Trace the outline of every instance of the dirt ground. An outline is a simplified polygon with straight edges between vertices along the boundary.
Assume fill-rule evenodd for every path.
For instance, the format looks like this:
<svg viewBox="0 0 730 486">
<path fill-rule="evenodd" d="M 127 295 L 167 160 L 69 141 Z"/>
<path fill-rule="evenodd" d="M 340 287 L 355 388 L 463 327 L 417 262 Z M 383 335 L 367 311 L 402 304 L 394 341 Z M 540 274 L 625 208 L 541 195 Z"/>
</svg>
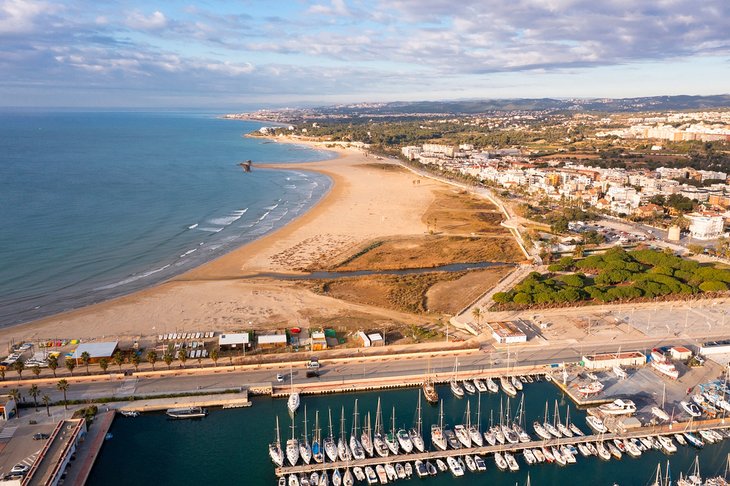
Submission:
<svg viewBox="0 0 730 486">
<path fill-rule="evenodd" d="M 471 303 L 488 290 L 492 288 L 501 278 L 512 270 L 512 266 L 504 266 L 484 270 L 470 271 L 458 279 L 438 282 L 426 291 L 426 306 L 429 311 L 450 315 L 454 315 Z"/>
</svg>

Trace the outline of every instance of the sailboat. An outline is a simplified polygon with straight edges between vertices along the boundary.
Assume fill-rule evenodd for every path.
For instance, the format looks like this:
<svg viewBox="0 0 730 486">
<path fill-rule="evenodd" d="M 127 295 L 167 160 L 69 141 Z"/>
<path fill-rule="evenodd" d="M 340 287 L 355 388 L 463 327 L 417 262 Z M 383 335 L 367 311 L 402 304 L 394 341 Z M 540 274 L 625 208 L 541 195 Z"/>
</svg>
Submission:
<svg viewBox="0 0 730 486">
<path fill-rule="evenodd" d="M 374 449 L 372 439 L 371 422 L 370 417 L 370 413 L 368 412 L 365 425 L 362 432 L 360 440 L 363 448 L 368 455 L 368 456 L 372 457 L 374 453 Z"/>
<path fill-rule="evenodd" d="M 352 433 L 350 437 L 350 448 L 353 456 L 356 460 L 360 460 L 365 458 L 365 453 L 363 448 L 358 437 L 359 420 L 358 411 L 358 401 L 356 398 L 355 400 L 353 422 L 353 428 Z"/>
<path fill-rule="evenodd" d="M 432 378 L 430 374 L 430 359 L 429 361 L 429 365 L 426 377 L 422 387 L 423 392 L 424 396 L 429 403 L 434 404 L 438 403 L 439 398 Z"/>
<path fill-rule="evenodd" d="M 464 398 L 464 391 L 462 387 L 457 380 L 458 370 L 458 358 L 455 358 L 454 376 L 450 382 L 450 387 L 452 392 L 455 397 L 460 398 Z"/>
<path fill-rule="evenodd" d="M 340 433 L 337 444 L 338 457 L 339 457 L 341 461 L 348 461 L 352 459 L 352 455 L 348 447 L 347 442 L 345 431 L 344 405 L 341 410 L 341 424 Z"/>
<path fill-rule="evenodd" d="M 566 426 L 568 426 L 571 431 L 577 436 L 583 436 L 585 435 L 583 431 L 574 423 L 570 422 L 570 418 L 569 413 L 570 407 L 568 404 L 566 414 Z"/>
<path fill-rule="evenodd" d="M 467 448 L 471 447 L 471 438 L 469 433 L 470 423 L 470 401 L 467 401 L 467 404 L 465 414 L 465 424 L 458 424 L 454 426 L 454 431 L 458 440 L 463 446 Z"/>
<path fill-rule="evenodd" d="M 563 436 L 567 437 L 571 437 L 575 434 L 565 425 L 561 423 L 559 413 L 558 401 L 556 399 L 555 401 L 554 420 L 554 424 L 556 428 Z"/>
<path fill-rule="evenodd" d="M 670 418 L 666 411 L 664 410 L 666 393 L 666 384 L 664 383 L 663 389 L 661 407 L 652 407 L 651 411 L 653 415 L 660 419 L 667 422 Z"/>
<path fill-rule="evenodd" d="M 334 439 L 333 430 L 332 420 L 331 409 L 328 408 L 329 428 L 329 436 L 323 440 L 326 455 L 328 459 L 332 462 L 337 461 L 337 447 Z"/>
<path fill-rule="evenodd" d="M 315 430 L 311 447 L 312 451 L 312 456 L 316 463 L 322 463 L 324 460 L 324 452 L 323 444 L 321 438 L 321 431 L 319 421 L 319 411 L 317 410 L 315 414 Z"/>
<path fill-rule="evenodd" d="M 293 388 L 293 372 L 290 364 L 290 394 L 287 401 L 287 406 L 291 415 L 295 414 L 300 405 L 300 396 L 298 391 Z"/>
<path fill-rule="evenodd" d="M 292 417 L 292 426 L 291 424 L 292 435 L 291 439 L 287 440 L 286 447 L 286 453 L 287 459 L 292 467 L 298 462 L 300 452 L 298 440 L 295 437 L 294 431 L 295 429 L 294 419 Z"/>
<path fill-rule="evenodd" d="M 280 435 L 279 422 L 278 415 L 276 418 L 276 440 L 269 445 L 269 454 L 273 463 L 280 468 L 283 464 L 284 457 L 281 447 Z"/>
<path fill-rule="evenodd" d="M 431 440 L 433 445 L 437 448 L 441 450 L 446 450 L 447 446 L 447 442 L 445 437 L 443 433 L 443 400 L 440 401 L 439 424 L 432 424 L 431 429 Z"/>
<path fill-rule="evenodd" d="M 480 430 L 481 424 L 481 392 L 478 396 L 478 409 L 476 425 L 470 424 L 468 431 L 472 441 L 475 445 L 479 447 L 483 446 L 483 438 Z"/>
<path fill-rule="evenodd" d="M 312 456 L 312 450 L 310 445 L 308 441 L 306 424 L 307 426 L 307 416 L 306 407 L 305 405 L 304 420 L 304 433 L 302 441 L 299 444 L 300 452 L 300 456 L 305 463 L 308 464 L 311 462 Z"/>
<path fill-rule="evenodd" d="M 507 377 L 502 376 L 501 378 L 500 376 L 500 384 L 503 391 L 509 396 L 514 397 L 517 395 L 517 391 L 513 384 L 509 381 Z"/>
<path fill-rule="evenodd" d="M 546 400 L 545 413 L 543 427 L 546 430 L 553 436 L 556 438 L 562 438 L 562 433 L 555 428 L 553 424 L 549 420 L 549 413 L 548 404 Z"/>
<path fill-rule="evenodd" d="M 411 441 L 413 445 L 419 452 L 423 452 L 425 449 L 425 444 L 422 435 L 422 420 L 421 416 L 422 412 L 421 405 L 421 398 L 419 394 L 416 414 L 417 418 L 414 427 L 410 429 L 409 434 Z"/>
<path fill-rule="evenodd" d="M 394 455 L 398 454 L 399 448 L 399 443 L 395 427 L 395 406 L 393 406 L 391 417 L 392 419 L 392 426 L 391 430 L 385 437 L 385 442 L 388 448 Z"/>
<path fill-rule="evenodd" d="M 489 392 L 494 393 L 498 393 L 499 389 L 498 385 L 497 385 L 491 377 L 489 377 L 485 379 L 485 381 L 486 385 Z"/>
<path fill-rule="evenodd" d="M 373 437 L 373 443 L 375 451 L 380 457 L 387 457 L 389 454 L 389 450 L 384 440 L 382 419 L 381 404 L 380 398 L 378 398 L 376 413 L 375 431 Z"/>
</svg>

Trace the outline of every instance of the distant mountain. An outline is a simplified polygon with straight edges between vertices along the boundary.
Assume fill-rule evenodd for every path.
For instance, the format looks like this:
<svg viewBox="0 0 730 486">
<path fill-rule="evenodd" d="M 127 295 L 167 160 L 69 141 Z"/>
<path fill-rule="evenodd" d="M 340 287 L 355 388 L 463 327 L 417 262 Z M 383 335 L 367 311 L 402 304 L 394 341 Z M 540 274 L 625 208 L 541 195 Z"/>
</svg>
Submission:
<svg viewBox="0 0 730 486">
<path fill-rule="evenodd" d="M 591 99 L 553 99 L 549 98 L 529 99 L 503 99 L 439 101 L 390 102 L 386 103 L 364 103 L 323 107 L 316 109 L 319 113 L 346 115 L 364 115 L 397 116 L 421 114 L 460 115 L 469 115 L 493 112 L 526 111 L 577 111 L 622 112 L 657 111 L 730 108 L 730 95 L 695 96 L 680 95 L 614 99 L 609 98 Z"/>
</svg>

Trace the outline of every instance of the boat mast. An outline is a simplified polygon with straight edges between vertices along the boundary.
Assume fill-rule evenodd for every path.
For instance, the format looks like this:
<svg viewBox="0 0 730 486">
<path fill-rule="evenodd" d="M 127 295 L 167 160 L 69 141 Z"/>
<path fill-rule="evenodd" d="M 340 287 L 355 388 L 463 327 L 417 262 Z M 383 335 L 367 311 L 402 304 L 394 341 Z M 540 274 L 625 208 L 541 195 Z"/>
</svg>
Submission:
<svg viewBox="0 0 730 486">
<path fill-rule="evenodd" d="M 441 399 L 440 402 L 439 424 L 439 428 L 442 430 L 443 430 L 443 399 Z"/>
<path fill-rule="evenodd" d="M 280 435 L 280 431 L 278 415 L 276 417 L 276 444 L 279 445 L 281 444 Z"/>
<path fill-rule="evenodd" d="M 422 431 L 422 420 L 421 413 L 422 415 L 421 404 L 421 396 L 419 393 L 418 397 L 417 412 L 417 420 L 416 427 L 418 435 L 420 436 Z"/>
<path fill-rule="evenodd" d="M 465 411 L 466 419 L 466 424 L 467 430 L 469 429 L 471 425 L 470 412 L 470 400 L 467 400 L 466 413 Z"/>
<path fill-rule="evenodd" d="M 333 433 L 333 429 L 331 412 L 331 408 L 328 407 L 329 427 L 329 436 L 332 441 L 334 438 Z"/>
<path fill-rule="evenodd" d="M 481 391 L 478 396 L 478 405 L 477 424 L 477 431 L 481 434 L 480 428 L 481 422 Z"/>
<path fill-rule="evenodd" d="M 307 441 L 307 409 L 305 404 L 304 413 L 304 442 L 306 445 Z"/>
<path fill-rule="evenodd" d="M 320 411 L 316 410 L 315 415 L 315 428 L 314 439 L 317 443 L 321 443 L 319 420 L 319 412 Z"/>
<path fill-rule="evenodd" d="M 358 426 L 358 409 L 357 407 L 358 403 L 358 399 L 355 399 L 354 411 L 354 415 L 353 428 L 352 435 L 356 437 L 357 436 Z"/>
<path fill-rule="evenodd" d="M 381 434 L 382 436 L 382 418 L 381 405 L 380 396 L 378 399 L 376 411 L 375 432 L 377 434 Z"/>
<path fill-rule="evenodd" d="M 393 406 L 392 411 L 392 433 L 393 437 L 396 437 L 395 418 L 395 406 Z"/>
<path fill-rule="evenodd" d="M 344 407 L 345 406 L 342 406 L 341 411 L 341 421 L 340 438 L 344 441 L 346 442 L 345 429 Z"/>
</svg>

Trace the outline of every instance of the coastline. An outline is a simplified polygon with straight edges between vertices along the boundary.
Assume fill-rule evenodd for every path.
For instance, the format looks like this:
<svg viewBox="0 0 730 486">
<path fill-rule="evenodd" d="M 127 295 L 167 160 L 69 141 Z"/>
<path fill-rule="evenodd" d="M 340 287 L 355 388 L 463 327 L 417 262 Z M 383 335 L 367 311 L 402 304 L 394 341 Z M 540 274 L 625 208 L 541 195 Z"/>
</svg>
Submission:
<svg viewBox="0 0 730 486">
<path fill-rule="evenodd" d="M 424 234 L 426 230 L 417 211 L 416 217 L 411 214 L 406 225 L 388 213 L 390 231 L 378 229 L 378 217 L 372 218 L 374 207 L 369 189 L 354 196 L 352 192 L 359 174 L 373 172 L 359 167 L 371 162 L 358 150 L 340 148 L 330 149 L 319 144 L 303 140 L 283 140 L 276 138 L 275 142 L 288 143 L 337 152 L 336 158 L 314 162 L 260 165 L 259 169 L 281 169 L 313 171 L 331 178 L 330 188 L 312 207 L 286 224 L 256 239 L 168 280 L 109 300 L 35 320 L 3 328 L 0 332 L 0 343 L 5 344 L 15 341 L 60 338 L 91 340 L 113 335 L 121 338 L 155 334 L 160 330 L 184 329 L 208 321 L 206 328 L 223 330 L 263 321 L 274 325 L 291 321 L 288 316 L 253 310 L 248 306 L 240 306 L 242 300 L 247 300 L 247 295 L 239 295 L 243 288 L 253 299 L 267 291 L 271 300 L 268 305 L 273 308 L 286 308 L 292 303 L 278 295 L 283 287 L 299 305 L 296 309 L 289 309 L 289 316 L 308 306 L 331 306 L 334 314 L 342 312 L 344 307 L 359 308 L 364 312 L 381 312 L 367 306 L 335 305 L 336 300 L 320 296 L 304 296 L 304 291 L 280 284 L 267 286 L 258 281 L 252 290 L 252 283 L 244 281 L 245 277 L 264 271 L 295 273 L 290 266 L 271 260 L 279 252 L 286 251 L 293 241 L 303 247 L 319 245 L 321 253 L 348 249 L 370 237 L 400 231 L 405 225 L 411 234 Z M 326 241 L 305 241 L 317 237 L 321 226 L 326 230 L 341 225 L 343 219 L 359 235 L 349 239 L 343 237 L 331 244 Z M 225 304 L 240 307 L 238 315 L 216 318 L 216 297 L 231 299 Z M 411 175 L 385 176 L 390 182 L 385 190 L 376 191 L 377 183 L 371 188 L 381 197 L 394 194 L 404 178 L 411 179 Z M 401 216 L 425 206 L 430 199 L 430 190 L 422 186 L 417 191 L 428 195 L 400 210 Z M 346 210 L 337 209 L 344 199 L 356 213 L 353 220 L 347 220 Z M 396 194 L 398 200 L 407 201 L 410 197 Z M 371 222 L 357 220 L 369 214 Z M 399 313 L 382 312 L 386 316 L 391 318 Z M 383 174 L 376 174 L 377 182 L 382 182 Z M 410 316 L 402 315 L 403 321 L 408 321 Z M 380 224 L 387 218 L 382 214 Z M 228 315 L 230 309 L 221 312 Z M 310 258 L 319 256 L 311 253 Z"/>
</svg>

